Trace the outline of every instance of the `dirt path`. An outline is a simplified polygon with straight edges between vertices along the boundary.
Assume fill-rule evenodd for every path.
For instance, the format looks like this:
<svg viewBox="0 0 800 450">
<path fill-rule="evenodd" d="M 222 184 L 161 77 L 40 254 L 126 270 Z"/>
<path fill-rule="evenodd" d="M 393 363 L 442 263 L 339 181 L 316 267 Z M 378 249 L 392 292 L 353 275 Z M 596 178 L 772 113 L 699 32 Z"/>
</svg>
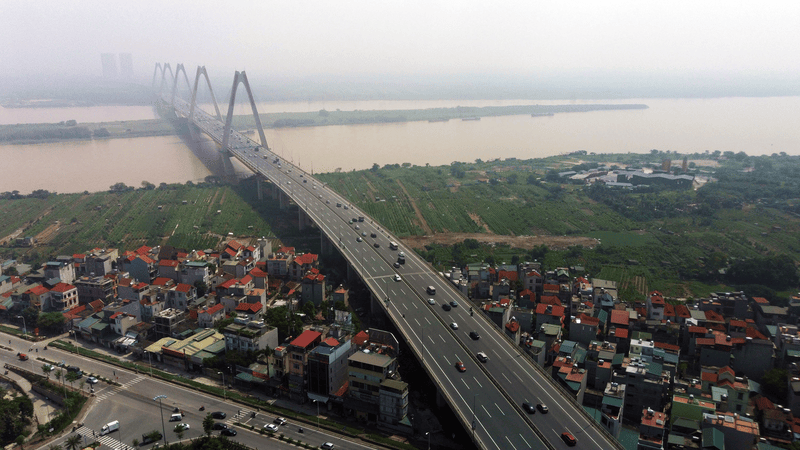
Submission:
<svg viewBox="0 0 800 450">
<path fill-rule="evenodd" d="M 404 186 L 398 178 L 397 183 L 400 187 L 408 200 L 409 200 L 421 227 L 425 232 L 426 235 L 431 235 L 434 233 L 425 220 L 415 201 L 409 194 Z"/>
<path fill-rule="evenodd" d="M 61 225 L 59 221 L 54 221 L 56 222 L 49 226 L 44 230 L 35 236 L 36 242 L 38 244 L 45 244 L 51 240 L 55 235 L 60 228 Z"/>
<path fill-rule="evenodd" d="M 466 239 L 475 239 L 482 243 L 498 243 L 507 244 L 513 247 L 525 249 L 531 249 L 536 246 L 543 244 L 553 249 L 565 249 L 571 246 L 578 245 L 588 248 L 592 248 L 598 244 L 597 239 L 580 236 L 562 236 L 546 235 L 524 236 L 492 235 L 480 233 L 437 233 L 439 234 L 424 236 L 414 236 L 403 238 L 403 242 L 414 248 L 424 248 L 425 245 L 433 244 L 450 245 L 461 242 Z"/>
</svg>

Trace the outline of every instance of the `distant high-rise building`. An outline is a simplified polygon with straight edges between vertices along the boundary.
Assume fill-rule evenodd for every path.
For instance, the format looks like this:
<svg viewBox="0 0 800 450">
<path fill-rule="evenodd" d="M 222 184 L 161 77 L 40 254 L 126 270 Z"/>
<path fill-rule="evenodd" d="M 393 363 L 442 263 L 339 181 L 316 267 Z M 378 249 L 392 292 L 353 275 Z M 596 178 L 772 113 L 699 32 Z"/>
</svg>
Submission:
<svg viewBox="0 0 800 450">
<path fill-rule="evenodd" d="M 101 56 L 102 67 L 103 73 L 103 77 L 107 79 L 116 79 L 118 75 L 117 68 L 116 59 L 116 55 L 111 53 L 102 53 Z"/>
<path fill-rule="evenodd" d="M 120 68 L 120 72 L 121 78 L 126 79 L 132 79 L 134 75 L 133 68 L 132 57 L 131 53 L 120 53 L 119 56 Z"/>
</svg>

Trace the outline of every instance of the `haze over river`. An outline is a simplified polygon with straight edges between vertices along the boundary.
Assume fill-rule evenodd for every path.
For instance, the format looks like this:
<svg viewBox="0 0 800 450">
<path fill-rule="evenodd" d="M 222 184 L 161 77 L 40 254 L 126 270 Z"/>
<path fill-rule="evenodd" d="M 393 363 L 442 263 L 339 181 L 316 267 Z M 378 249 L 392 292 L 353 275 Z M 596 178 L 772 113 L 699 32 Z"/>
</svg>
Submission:
<svg viewBox="0 0 800 450">
<path fill-rule="evenodd" d="M 558 114 L 548 117 L 513 116 L 485 117 L 479 121 L 417 122 L 299 128 L 266 129 L 265 133 L 269 144 L 277 153 L 306 169 L 321 172 L 369 168 L 374 163 L 383 164 L 403 163 L 439 165 L 457 161 L 514 157 L 522 159 L 544 157 L 579 150 L 602 153 L 647 152 L 652 149 L 692 152 L 710 150 L 745 152 L 750 155 L 780 153 L 800 155 L 800 97 L 764 98 L 648 99 L 570 101 L 505 100 L 501 101 L 358 101 L 271 103 L 258 104 L 259 112 L 297 112 L 326 110 L 394 110 L 465 106 L 501 106 L 508 105 L 610 103 L 623 104 L 644 103 L 650 108 L 639 110 L 617 110 Z M 99 191 L 119 182 L 138 187 L 144 179 L 154 184 L 203 180 L 210 172 L 199 158 L 210 161 L 218 157 L 208 142 L 198 144 L 193 152 L 178 136 L 167 136 L 25 145 L 0 145 L 0 160 L 5 169 L 0 180 L 0 192 L 17 190 L 25 194 L 37 189 L 61 192 Z M 152 108 L 143 106 L 99 106 L 68 108 L 0 108 L 0 124 L 55 122 L 72 119 L 85 122 L 149 119 L 155 117 Z M 237 106 L 236 115 L 249 113 L 243 106 Z M 204 104 L 205 111 L 213 112 L 213 107 Z"/>
</svg>

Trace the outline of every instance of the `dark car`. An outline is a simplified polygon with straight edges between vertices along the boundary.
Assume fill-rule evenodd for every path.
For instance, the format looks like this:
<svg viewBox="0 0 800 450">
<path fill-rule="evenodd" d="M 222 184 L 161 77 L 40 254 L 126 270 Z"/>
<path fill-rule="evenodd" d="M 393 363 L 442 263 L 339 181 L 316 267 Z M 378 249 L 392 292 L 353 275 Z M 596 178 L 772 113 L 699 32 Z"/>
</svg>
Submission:
<svg viewBox="0 0 800 450">
<path fill-rule="evenodd" d="M 372 232 L 374 233 L 372 233 L 369 235 L 373 238 L 376 238 L 377 237 L 376 233 Z"/>
<path fill-rule="evenodd" d="M 373 244 L 375 248 L 379 248 L 380 246 L 380 244 L 376 242 L 376 243 Z"/>
<path fill-rule="evenodd" d="M 212 427 L 213 430 L 224 430 L 228 428 L 228 425 L 216 421 Z"/>
<path fill-rule="evenodd" d="M 224 419 L 226 418 L 226 414 L 225 412 L 217 411 L 211 413 L 212 417 L 216 419 Z"/>
<path fill-rule="evenodd" d="M 536 411 L 533 405 L 527 402 L 523 402 L 522 405 L 523 410 L 530 414 L 535 414 L 535 410 Z"/>
<path fill-rule="evenodd" d="M 457 301 L 454 300 L 450 302 L 450 306 L 454 307 L 452 308 L 458 307 L 458 305 Z"/>
<path fill-rule="evenodd" d="M 235 429 L 231 428 L 226 428 L 221 431 L 221 435 L 228 436 L 235 436 L 237 435 L 237 431 Z"/>
<path fill-rule="evenodd" d="M 477 340 L 480 339 L 480 335 L 475 331 L 471 331 L 469 334 L 469 335 L 473 340 Z"/>
<path fill-rule="evenodd" d="M 568 432 L 565 432 L 561 434 L 561 436 L 562 440 L 569 446 L 574 446 L 577 444 L 577 440 L 572 434 Z"/>
<path fill-rule="evenodd" d="M 442 303 L 442 308 L 446 311 L 450 311 L 452 309 L 450 305 L 446 303 L 444 303 L 443 305 Z"/>
<path fill-rule="evenodd" d="M 537 409 L 542 413 L 548 413 L 549 409 L 548 408 L 545 404 L 540 403 L 538 404 L 537 405 Z"/>
</svg>

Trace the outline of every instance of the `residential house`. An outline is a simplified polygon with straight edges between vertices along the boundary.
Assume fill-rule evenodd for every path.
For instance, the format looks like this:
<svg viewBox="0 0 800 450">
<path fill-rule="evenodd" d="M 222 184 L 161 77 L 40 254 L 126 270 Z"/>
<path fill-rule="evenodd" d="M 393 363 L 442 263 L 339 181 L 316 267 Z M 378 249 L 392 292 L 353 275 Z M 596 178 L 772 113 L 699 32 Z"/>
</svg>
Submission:
<svg viewBox="0 0 800 450">
<path fill-rule="evenodd" d="M 326 300 L 325 291 L 326 293 L 326 278 L 323 274 L 315 273 L 319 271 L 315 269 L 312 270 L 302 278 L 301 287 L 301 299 L 303 303 L 311 302 L 318 307 L 321 303 L 321 302 Z M 296 261 L 306 255 L 301 255 L 301 257 L 296 258 L 295 261 Z"/>
<path fill-rule="evenodd" d="M 163 259 L 158 261 L 158 276 L 168 278 L 177 282 L 178 282 L 180 274 L 182 270 L 180 262 L 176 260 L 167 259 Z"/>
<path fill-rule="evenodd" d="M 600 319 L 582 314 L 580 316 L 574 317 L 570 326 L 570 339 L 576 341 L 585 345 L 589 345 L 592 341 L 596 340 L 601 330 L 600 327 Z"/>
<path fill-rule="evenodd" d="M 117 296 L 115 279 L 110 277 L 98 276 L 82 276 L 73 283 L 77 287 L 79 300 L 80 304 L 85 304 L 90 303 L 96 300 L 101 300 L 105 303 L 111 303 Z"/>
<path fill-rule="evenodd" d="M 49 290 L 47 298 L 43 304 L 43 311 L 63 311 L 71 309 L 78 306 L 79 300 L 78 291 L 77 287 L 67 283 L 60 282 Z"/>
<path fill-rule="evenodd" d="M 287 374 L 289 395 L 292 400 L 302 403 L 306 400 L 307 396 L 308 376 L 308 355 L 315 347 L 321 343 L 322 337 L 321 333 L 307 329 L 291 342 L 287 347 L 287 357 L 288 361 L 286 373 Z"/>
<path fill-rule="evenodd" d="M 186 310 L 189 304 L 197 298 L 197 291 L 195 287 L 187 284 L 180 283 L 166 291 L 167 295 L 167 307 L 182 310 Z"/>
<path fill-rule="evenodd" d="M 223 329 L 222 333 L 225 337 L 225 344 L 226 350 L 245 351 L 261 351 L 270 348 L 276 348 L 278 345 L 278 332 L 277 328 L 266 325 L 264 321 L 249 321 L 246 319 L 237 317 L 234 322 Z"/>
<path fill-rule="evenodd" d="M 294 257 L 289 265 L 288 272 L 289 278 L 295 281 L 301 281 L 305 274 L 313 269 L 318 269 L 319 267 L 318 255 L 310 253 L 304 253 L 306 254 L 301 254 Z"/>
<path fill-rule="evenodd" d="M 184 325 L 186 320 L 186 315 L 185 311 L 172 308 L 168 308 L 155 315 L 153 318 L 155 336 L 158 338 L 167 337 L 177 337 L 183 331 L 185 331 Z"/>
<path fill-rule="evenodd" d="M 43 268 L 45 279 L 58 279 L 62 282 L 69 284 L 73 284 L 76 278 L 74 265 L 71 261 L 71 257 L 64 261 L 50 261 L 44 264 Z"/>
<path fill-rule="evenodd" d="M 626 386 L 615 382 L 606 382 L 600 409 L 601 418 L 600 419 L 600 425 L 606 429 L 614 438 L 619 439 L 620 432 L 622 428 L 622 421 Z"/>
<path fill-rule="evenodd" d="M 664 315 L 666 302 L 665 301 L 662 294 L 658 291 L 653 291 L 647 298 L 647 318 L 651 320 L 655 320 L 659 321 L 665 319 Z"/>
<path fill-rule="evenodd" d="M 199 282 L 206 286 L 209 284 L 211 273 L 209 267 L 208 268 L 209 263 L 202 261 L 187 261 L 181 265 L 178 282 L 194 286 Z"/>
<path fill-rule="evenodd" d="M 321 402 L 326 405 L 333 394 L 340 390 L 348 382 L 348 358 L 354 354 L 357 349 L 350 339 L 337 339 L 330 337 L 323 341 L 308 354 L 308 398 L 313 401 Z"/>
<path fill-rule="evenodd" d="M 649 407 L 641 411 L 642 415 L 639 430 L 639 436 L 637 446 L 637 450 L 663 450 L 665 447 L 665 432 L 668 422 L 668 417 L 664 412 L 656 411 Z"/>
<path fill-rule="evenodd" d="M 198 311 L 197 314 L 198 325 L 202 328 L 212 328 L 219 321 L 225 318 L 225 308 L 223 304 L 218 304 Z"/>
<path fill-rule="evenodd" d="M 122 256 L 122 271 L 129 273 L 131 277 L 140 282 L 149 283 L 158 276 L 158 266 L 156 261 L 146 254 L 130 253 Z"/>
<path fill-rule="evenodd" d="M 294 256 L 294 247 L 283 247 L 271 255 L 267 260 L 267 272 L 269 277 L 289 278 L 289 268 Z"/>
<path fill-rule="evenodd" d="M 538 304 L 536 310 L 536 323 L 535 328 L 540 329 L 543 324 L 553 324 L 563 328 L 564 324 L 564 307 L 545 304 Z"/>
<path fill-rule="evenodd" d="M 702 423 L 703 430 L 711 428 L 721 431 L 724 436 L 725 450 L 750 450 L 757 443 L 760 436 L 759 428 L 758 424 L 751 419 L 736 413 L 711 412 L 703 414 Z"/>
</svg>

